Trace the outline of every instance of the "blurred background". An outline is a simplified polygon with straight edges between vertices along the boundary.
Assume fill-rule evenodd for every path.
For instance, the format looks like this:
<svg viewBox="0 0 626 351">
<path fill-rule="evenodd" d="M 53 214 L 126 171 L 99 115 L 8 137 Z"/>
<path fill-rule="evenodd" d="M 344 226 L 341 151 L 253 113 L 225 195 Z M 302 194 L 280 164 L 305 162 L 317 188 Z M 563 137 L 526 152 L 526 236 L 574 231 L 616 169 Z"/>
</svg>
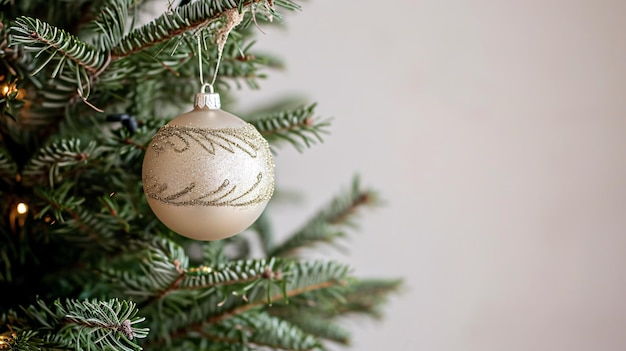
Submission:
<svg viewBox="0 0 626 351">
<path fill-rule="evenodd" d="M 276 228 L 283 233 L 294 229 L 342 187 L 347 187 L 353 174 L 361 174 L 364 183 L 379 190 L 387 206 L 363 213 L 361 231 L 347 242 L 348 255 L 329 249 L 329 255 L 354 266 L 356 275 L 406 278 L 406 290 L 391 301 L 383 322 L 349 321 L 354 334 L 353 350 L 501 351 L 532 350 L 626 350 L 626 20 L 626 2 L 619 0 L 556 0 L 538 1 L 436 0 L 356 1 L 314 0 L 302 2 L 304 11 L 287 16 L 287 31 L 264 27 L 256 49 L 271 52 L 284 59 L 288 68 L 285 72 L 272 72 L 259 91 L 244 90 L 235 94 L 244 110 L 286 95 L 301 94 L 319 102 L 319 115 L 335 117 L 331 136 L 322 144 L 300 154 L 285 146 L 277 158 L 277 179 L 282 188 L 300 191 L 305 197 L 304 207 L 281 207 L 276 216 Z"/>
</svg>

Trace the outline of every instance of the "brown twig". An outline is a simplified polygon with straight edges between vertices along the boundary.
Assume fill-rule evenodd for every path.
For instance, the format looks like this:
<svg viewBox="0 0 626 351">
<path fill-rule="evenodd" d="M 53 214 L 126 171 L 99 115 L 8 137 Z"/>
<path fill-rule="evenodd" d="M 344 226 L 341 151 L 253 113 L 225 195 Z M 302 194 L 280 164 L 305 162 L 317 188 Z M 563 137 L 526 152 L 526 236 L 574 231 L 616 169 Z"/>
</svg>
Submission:
<svg viewBox="0 0 626 351">
<path fill-rule="evenodd" d="M 355 212 L 358 207 L 371 203 L 373 197 L 370 191 L 365 191 L 360 193 L 357 197 L 353 199 L 352 203 L 342 211 L 338 213 L 334 216 L 328 219 L 328 223 L 335 225 L 345 222 L 347 218 Z"/>
<path fill-rule="evenodd" d="M 145 152 L 146 148 L 144 145 L 140 144 L 133 140 L 129 138 L 126 138 L 124 141 L 125 144 L 131 145 L 137 148 L 137 149 L 144 150 Z"/>
</svg>

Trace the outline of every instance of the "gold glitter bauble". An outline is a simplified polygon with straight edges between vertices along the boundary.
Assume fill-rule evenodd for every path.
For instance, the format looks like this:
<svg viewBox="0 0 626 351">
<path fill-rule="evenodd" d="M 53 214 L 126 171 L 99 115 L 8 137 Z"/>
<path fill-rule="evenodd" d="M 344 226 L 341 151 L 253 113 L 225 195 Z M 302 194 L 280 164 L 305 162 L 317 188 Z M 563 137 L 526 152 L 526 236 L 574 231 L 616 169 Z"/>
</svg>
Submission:
<svg viewBox="0 0 626 351">
<path fill-rule="evenodd" d="M 149 205 L 157 217 L 168 227 L 179 234 L 196 240 L 218 240 L 240 233 L 253 223 L 262 213 L 274 190 L 274 166 L 268 143 L 253 126 L 237 117 L 220 109 L 211 104 L 218 94 L 203 94 L 197 96 L 193 111 L 178 116 L 160 129 L 149 144 L 144 158 L 142 173 L 143 186 Z"/>
</svg>

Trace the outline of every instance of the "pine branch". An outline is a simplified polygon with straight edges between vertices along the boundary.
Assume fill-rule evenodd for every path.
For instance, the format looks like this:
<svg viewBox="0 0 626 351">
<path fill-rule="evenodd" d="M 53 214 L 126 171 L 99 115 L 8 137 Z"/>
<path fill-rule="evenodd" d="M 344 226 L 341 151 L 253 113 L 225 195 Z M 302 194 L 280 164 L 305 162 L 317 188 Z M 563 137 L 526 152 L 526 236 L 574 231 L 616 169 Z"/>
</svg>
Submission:
<svg viewBox="0 0 626 351">
<path fill-rule="evenodd" d="M 347 285 L 344 297 L 345 303 L 339 306 L 321 308 L 321 310 L 327 310 L 329 315 L 343 315 L 350 313 L 366 314 L 375 318 L 379 318 L 382 316 L 380 309 L 387 301 L 391 293 L 397 293 L 402 287 L 402 280 L 396 279 L 363 279 L 354 281 Z"/>
<path fill-rule="evenodd" d="M 318 243 L 333 243 L 336 239 L 346 236 L 340 227 L 352 224 L 352 219 L 355 215 L 357 209 L 365 205 L 371 205 L 375 203 L 376 196 L 373 191 L 365 189 L 361 189 L 359 179 L 355 178 L 350 192 L 340 194 L 333 199 L 328 205 L 310 220 L 298 231 L 292 235 L 281 244 L 270 251 L 270 256 L 285 256 L 293 254 L 297 250 L 305 247 L 309 247 Z"/>
<path fill-rule="evenodd" d="M 330 124 L 328 120 L 323 120 L 314 117 L 316 103 L 308 106 L 299 108 L 294 110 L 280 112 L 261 118 L 250 121 L 268 141 L 274 145 L 278 145 L 282 142 L 287 142 L 294 146 L 298 151 L 303 151 L 305 147 L 309 147 L 317 142 L 322 142 L 321 135 L 327 133 L 326 129 Z"/>
<path fill-rule="evenodd" d="M 162 306 L 158 307 L 159 314 L 163 321 L 154 321 L 151 327 L 161 338 L 153 342 L 159 343 L 184 337 L 202 330 L 204 326 L 219 323 L 232 317 L 274 303 L 307 293 L 320 292 L 345 284 L 349 267 L 332 262 L 323 262 L 319 261 L 307 262 L 282 261 L 282 265 L 277 262 L 273 272 L 266 271 L 264 279 L 246 284 L 234 284 L 221 287 L 216 287 L 206 290 L 206 294 L 178 294 L 171 293 Z M 183 315 L 178 311 L 186 311 Z"/>
<path fill-rule="evenodd" d="M 344 284 L 347 277 L 348 267 L 331 262 L 313 262 L 303 261 L 301 262 L 293 262 L 288 270 L 281 271 L 280 280 L 284 279 L 286 284 L 282 287 L 282 291 L 273 294 L 271 288 L 263 289 L 267 297 L 263 298 L 254 296 L 248 297 L 249 303 L 232 306 L 215 314 L 208 319 L 208 324 L 213 324 L 255 308 L 266 304 L 269 305 L 280 300 L 287 301 L 289 298 L 310 292 L 325 289 Z"/>
<path fill-rule="evenodd" d="M 148 79 L 163 79 L 164 74 L 170 75 L 179 80 L 181 75 L 176 69 L 190 60 L 192 57 L 191 53 L 181 49 L 174 53 L 164 49 L 153 53 L 152 50 L 145 50 L 136 54 L 137 57 L 123 57 L 115 60 L 101 76 L 99 83 L 107 89 L 109 84 L 112 88 L 116 88 L 121 76 L 125 81 L 137 79 L 143 80 Z"/>
<path fill-rule="evenodd" d="M 40 148 L 38 152 L 27 162 L 22 171 L 22 175 L 24 184 L 32 185 L 39 184 L 46 179 L 50 187 L 54 187 L 55 183 L 61 181 L 64 174 L 60 171 L 63 169 L 67 171 L 71 170 L 75 170 L 79 167 L 85 167 L 89 161 L 94 160 L 98 157 L 101 151 L 96 145 L 94 141 L 89 142 L 86 147 L 82 147 L 79 139 L 61 139 L 47 146 Z"/>
<path fill-rule="evenodd" d="M 296 10 L 300 10 L 301 8 L 299 5 L 294 2 L 290 0 L 273 0 L 274 4 L 283 8 L 295 11 Z"/>
<path fill-rule="evenodd" d="M 149 260 L 143 262 L 141 270 L 150 280 L 133 279 L 133 275 L 125 276 L 109 272 L 110 277 L 115 275 L 118 282 L 124 282 L 122 289 L 127 289 L 126 293 L 137 296 L 150 296 L 141 306 L 148 306 L 158 301 L 166 299 L 169 295 L 186 291 L 209 291 L 213 288 L 223 288 L 233 286 L 230 291 L 240 296 L 245 296 L 247 292 L 264 281 L 281 281 L 284 276 L 290 276 L 284 270 L 291 269 L 292 263 L 272 258 L 268 259 L 245 260 L 235 261 L 219 264 L 213 267 L 205 266 L 186 268 L 186 264 L 181 262 L 176 259 L 166 258 L 154 251 Z M 179 252 L 178 257 L 183 254 Z"/>
<path fill-rule="evenodd" d="M 64 222 L 65 220 L 65 214 L 70 214 L 71 217 L 75 217 L 79 216 L 74 212 L 86 199 L 72 196 L 69 193 L 73 187 L 71 183 L 66 183 L 55 189 L 41 187 L 34 188 L 34 194 L 45 204 L 38 209 L 38 218 L 43 218 L 47 215 L 49 215 L 57 221 Z"/>
<path fill-rule="evenodd" d="M 206 290 L 217 286 L 240 285 L 258 281 L 269 278 L 268 274 L 274 269 L 275 265 L 281 265 L 273 259 L 267 260 L 261 259 L 257 260 L 235 261 L 219 265 L 214 268 L 204 266 L 183 270 L 179 267 L 175 267 L 179 273 L 177 277 L 167 286 L 145 303 L 147 305 L 164 298 L 171 293 L 175 291 L 190 290 Z"/>
<path fill-rule="evenodd" d="M 217 241 L 206 242 L 202 247 L 202 258 L 206 265 L 210 267 L 228 263 L 228 260 L 225 253 L 225 240 L 221 240 Z"/>
<path fill-rule="evenodd" d="M 39 201 L 33 204 L 35 208 L 36 218 L 47 223 L 46 231 L 56 239 L 60 239 L 83 248 L 99 248 L 104 253 L 114 250 L 119 246 L 119 241 L 128 231 L 127 224 L 117 216 L 115 212 L 108 211 L 104 208 L 99 208 L 95 211 L 86 204 L 85 198 L 72 196 L 70 192 L 75 186 L 70 182 L 66 182 L 61 186 L 55 189 L 39 187 L 34 188 L 34 193 Z"/>
<path fill-rule="evenodd" d="M 96 34 L 97 34 L 94 40 L 99 48 L 103 50 L 109 51 L 120 42 L 126 31 L 126 24 L 128 19 L 129 13 L 128 9 L 133 5 L 134 0 L 106 0 L 102 5 L 98 17 L 91 23 L 91 27 Z"/>
<path fill-rule="evenodd" d="M 206 328 L 201 331 L 202 336 L 221 344 L 232 345 L 239 345 L 243 343 L 279 350 L 305 351 L 322 349 L 320 342 L 314 337 L 306 333 L 296 326 L 284 320 L 272 316 L 264 312 L 258 311 L 237 316 Z"/>
<path fill-rule="evenodd" d="M 166 239 L 158 237 L 148 243 L 138 242 L 130 243 L 139 247 L 138 251 L 133 250 L 129 256 L 120 258 L 115 264 L 119 269 L 110 269 L 103 272 L 104 281 L 115 285 L 124 294 L 132 297 L 141 302 L 142 308 L 163 297 L 167 296 L 180 282 L 188 265 L 189 260 L 182 247 L 173 242 Z"/>
<path fill-rule="evenodd" d="M 153 46 L 186 33 L 206 26 L 211 22 L 218 20 L 226 10 L 239 9 L 263 2 L 268 0 L 219 0 L 211 1 L 205 0 L 203 1 L 198 1 L 173 9 L 171 13 L 166 13 L 147 24 L 128 33 L 113 49 L 114 58 L 124 57 Z"/>
<path fill-rule="evenodd" d="M 287 290 L 283 293 L 271 295 L 268 300 L 259 300 L 255 302 L 247 303 L 235 303 L 231 306 L 212 316 L 205 320 L 201 320 L 193 324 L 179 323 L 181 322 L 171 324 L 183 324 L 180 328 L 172 331 L 166 336 L 153 341 L 148 345 L 161 344 L 167 340 L 174 340 L 198 333 L 201 333 L 204 325 L 212 325 L 220 323 L 233 317 L 241 315 L 260 308 L 266 304 L 276 302 L 306 293 L 330 288 L 342 284 L 342 281 L 332 279 L 311 285 Z M 184 319 L 193 319 L 192 315 Z"/>
<path fill-rule="evenodd" d="M 263 259 L 236 261 L 218 265 L 214 268 L 202 266 L 188 270 L 180 285 L 179 289 L 192 289 L 190 290 L 205 289 L 211 287 L 247 283 L 264 279 L 269 279 L 276 269 L 280 269 L 284 264 L 281 260 L 272 259 Z"/>
<path fill-rule="evenodd" d="M 62 237 L 66 241 L 83 248 L 92 247 L 97 247 L 106 252 L 110 252 L 116 249 L 119 245 L 119 240 L 123 240 L 125 231 L 123 229 L 122 225 L 116 217 L 110 215 L 99 213 L 95 214 L 83 208 L 78 208 L 74 210 L 64 210 L 71 217 L 62 223 L 57 223 L 52 226 L 51 230 L 51 234 L 58 237 Z"/>
<path fill-rule="evenodd" d="M 340 344 L 347 345 L 349 344 L 350 334 L 346 329 L 337 324 L 332 322 L 329 318 L 320 318 L 319 315 L 302 310 L 297 313 L 285 316 L 278 314 L 279 317 L 288 321 L 308 334 L 313 335 L 319 338 L 332 341 Z M 272 309 L 268 309 L 270 314 L 275 315 Z"/>
<path fill-rule="evenodd" d="M 22 342 L 29 344 L 26 332 L 34 332 L 38 334 L 35 345 L 43 343 L 49 348 L 66 347 L 76 349 L 90 348 L 94 346 L 104 349 L 109 349 L 129 351 L 142 350 L 133 340 L 143 338 L 148 335 L 148 329 L 135 327 L 134 324 L 142 322 L 144 318 L 136 317 L 137 310 L 133 302 L 115 300 L 101 301 L 81 301 L 68 299 L 64 303 L 58 300 L 51 307 L 39 299 L 37 306 L 32 305 L 24 309 L 21 315 L 13 312 L 0 318 L 0 324 L 10 323 L 12 333 L 22 336 Z M 10 343 L 18 343 L 17 339 Z"/>
<path fill-rule="evenodd" d="M 70 66 L 70 70 L 74 71 L 79 70 L 84 70 L 91 74 L 95 74 L 107 63 L 108 57 L 103 51 L 96 50 L 94 47 L 81 41 L 76 37 L 59 28 L 53 26 L 34 18 L 24 16 L 16 19 L 15 24 L 12 28 L 12 45 L 20 45 L 28 52 L 36 52 L 40 55 L 45 52 L 48 56 L 41 60 L 42 62 L 37 70 L 31 74 L 34 75 L 52 61 L 56 60 L 56 67 L 53 72 L 52 76 L 56 77 L 58 73 L 62 72 L 66 65 Z"/>
<path fill-rule="evenodd" d="M 342 316 L 350 314 L 355 314 L 366 315 L 375 318 L 380 318 L 381 314 L 380 307 L 386 303 L 391 293 L 396 293 L 402 289 L 402 281 L 397 279 L 390 279 L 386 280 L 380 279 L 355 279 L 340 288 L 341 299 L 329 299 L 314 301 L 315 308 L 311 309 L 312 301 L 307 297 L 300 297 L 292 299 L 289 305 L 283 305 L 277 306 L 269 311 L 274 315 L 290 320 L 294 318 L 299 318 L 303 315 L 311 314 L 311 319 L 330 320 Z"/>
<path fill-rule="evenodd" d="M 246 45 L 238 32 L 234 32 L 229 36 L 229 40 L 224 47 L 218 77 L 218 83 L 227 86 L 233 81 L 237 88 L 241 88 L 242 82 L 247 84 L 250 88 L 255 89 L 259 88 L 258 80 L 266 77 L 265 73 L 259 73 L 259 67 L 270 68 L 276 68 L 280 65 L 275 61 L 266 56 L 250 53 L 255 42 L 251 42 Z M 209 67 L 208 76 L 214 75 L 216 69 L 212 63 L 217 55 L 217 47 L 210 54 L 205 56 L 207 61 L 206 67 Z"/>
</svg>

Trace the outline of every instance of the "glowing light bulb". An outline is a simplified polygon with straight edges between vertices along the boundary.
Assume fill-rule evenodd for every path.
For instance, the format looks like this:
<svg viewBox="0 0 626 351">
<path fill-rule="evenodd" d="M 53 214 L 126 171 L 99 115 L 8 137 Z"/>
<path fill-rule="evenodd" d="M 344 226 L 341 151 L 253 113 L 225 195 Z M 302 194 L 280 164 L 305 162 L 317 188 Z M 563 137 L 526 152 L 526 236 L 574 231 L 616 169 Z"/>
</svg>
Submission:
<svg viewBox="0 0 626 351">
<path fill-rule="evenodd" d="M 18 214 L 22 214 L 22 215 L 27 213 L 28 211 L 28 205 L 27 205 L 24 203 L 18 203 L 16 209 Z"/>
</svg>

